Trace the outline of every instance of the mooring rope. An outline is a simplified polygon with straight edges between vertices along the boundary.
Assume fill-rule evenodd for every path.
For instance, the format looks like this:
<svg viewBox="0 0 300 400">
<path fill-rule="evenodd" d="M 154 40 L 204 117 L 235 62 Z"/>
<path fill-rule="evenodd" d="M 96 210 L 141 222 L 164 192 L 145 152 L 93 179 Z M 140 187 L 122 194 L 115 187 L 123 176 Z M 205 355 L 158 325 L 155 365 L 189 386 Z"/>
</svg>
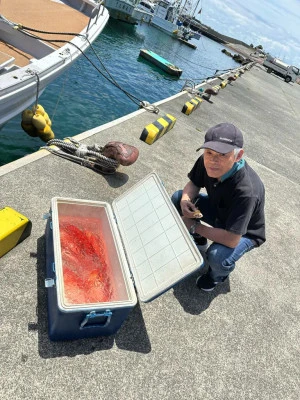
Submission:
<svg viewBox="0 0 300 400">
<path fill-rule="evenodd" d="M 88 146 L 89 145 L 82 144 L 70 137 L 68 137 L 63 140 L 57 139 L 53 139 L 48 141 L 46 146 L 40 148 L 47 150 L 53 154 L 57 155 L 61 157 L 72 161 L 101 173 L 106 174 L 111 174 L 115 173 L 120 164 L 117 160 L 109 158 L 101 154 L 104 148 L 96 144 Z"/>
<path fill-rule="evenodd" d="M 35 110 L 37 109 L 39 94 L 40 85 L 40 81 L 39 76 L 37 72 L 35 72 L 35 75 L 37 79 L 37 86 L 36 95 L 36 99 L 34 107 L 34 111 Z"/>
<path fill-rule="evenodd" d="M 20 32 L 35 39 L 53 43 L 67 43 L 77 48 L 81 53 L 96 70 L 106 79 L 112 84 L 120 90 L 133 102 L 140 108 L 144 108 L 146 110 L 150 112 L 158 113 L 159 111 L 156 106 L 149 107 L 144 105 L 150 103 L 142 100 L 122 88 L 119 84 L 107 69 L 97 53 L 96 52 L 92 44 L 86 36 L 81 34 L 69 32 L 52 32 L 34 29 L 20 24 L 14 24 Z M 60 35 L 70 35 L 84 38 L 89 44 L 89 45 L 97 59 L 100 63 L 108 76 L 105 75 L 94 63 L 78 46 L 71 42 L 67 40 L 50 39 L 46 39 L 30 33 L 28 31 L 36 32 L 45 34 Z"/>
</svg>

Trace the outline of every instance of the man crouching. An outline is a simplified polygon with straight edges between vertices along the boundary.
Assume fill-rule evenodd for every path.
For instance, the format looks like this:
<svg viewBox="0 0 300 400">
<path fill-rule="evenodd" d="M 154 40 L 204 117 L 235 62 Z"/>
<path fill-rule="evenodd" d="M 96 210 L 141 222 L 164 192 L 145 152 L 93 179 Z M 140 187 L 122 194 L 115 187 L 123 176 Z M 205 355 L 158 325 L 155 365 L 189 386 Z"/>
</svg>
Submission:
<svg viewBox="0 0 300 400">
<path fill-rule="evenodd" d="M 204 144 L 197 150 L 204 149 L 203 153 L 198 159 L 188 174 L 189 181 L 182 190 L 175 192 L 172 197 L 172 201 L 183 218 L 200 251 L 206 251 L 209 268 L 207 273 L 199 277 L 196 283 L 199 288 L 205 291 L 212 291 L 216 285 L 224 281 L 233 270 L 237 261 L 247 252 L 265 242 L 265 218 L 264 214 L 265 192 L 263 183 L 256 173 L 243 158 L 243 136 L 240 130 L 231 123 L 221 123 L 206 131 Z M 203 217 L 198 219 L 195 213 L 199 209 Z M 206 193 L 199 193 L 202 188 L 206 188 Z M 207 239 L 213 242 L 208 248 Z M 202 220 L 210 226 L 200 224 Z"/>
</svg>

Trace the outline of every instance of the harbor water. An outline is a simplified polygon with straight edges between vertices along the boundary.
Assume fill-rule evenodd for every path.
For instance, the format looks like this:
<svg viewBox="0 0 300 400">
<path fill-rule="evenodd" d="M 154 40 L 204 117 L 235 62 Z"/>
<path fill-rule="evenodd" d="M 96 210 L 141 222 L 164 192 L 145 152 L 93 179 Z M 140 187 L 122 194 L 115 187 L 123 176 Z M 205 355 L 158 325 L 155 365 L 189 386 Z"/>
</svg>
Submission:
<svg viewBox="0 0 300 400">
<path fill-rule="evenodd" d="M 52 127 L 57 139 L 61 139 L 78 134 L 137 110 L 140 101 L 145 101 L 153 103 L 171 96 L 181 91 L 187 79 L 198 85 L 205 79 L 228 69 L 236 68 L 239 64 L 221 51 L 224 46 L 203 36 L 198 40 L 191 39 L 193 44 L 197 45 L 197 50 L 193 49 L 153 27 L 146 24 L 133 26 L 110 19 L 102 33 L 94 43 L 92 48 L 83 56 L 65 73 L 45 89 L 38 102 L 44 106 L 52 121 Z M 6 124 L 0 131 L 0 165 L 6 164 L 36 151 L 45 144 L 40 139 L 28 136 L 21 128 L 21 116 L 17 116 Z M 172 77 L 147 61 L 138 56 L 141 48 L 151 50 L 160 55 L 183 70 L 180 78 Z M 126 142 L 126 132 L 122 132 L 124 142 Z"/>
</svg>

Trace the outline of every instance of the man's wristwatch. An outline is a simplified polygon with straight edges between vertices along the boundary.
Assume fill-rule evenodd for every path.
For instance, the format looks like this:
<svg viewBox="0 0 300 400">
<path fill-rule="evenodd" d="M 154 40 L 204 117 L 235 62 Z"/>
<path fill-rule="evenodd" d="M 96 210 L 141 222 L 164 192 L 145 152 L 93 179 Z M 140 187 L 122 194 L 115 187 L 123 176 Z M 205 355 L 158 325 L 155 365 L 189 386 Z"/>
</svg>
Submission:
<svg viewBox="0 0 300 400">
<path fill-rule="evenodd" d="M 201 220 L 199 219 L 195 219 L 193 224 L 190 228 L 190 232 L 191 234 L 195 234 L 196 233 L 196 229 L 197 225 L 200 225 L 201 224 Z"/>
</svg>

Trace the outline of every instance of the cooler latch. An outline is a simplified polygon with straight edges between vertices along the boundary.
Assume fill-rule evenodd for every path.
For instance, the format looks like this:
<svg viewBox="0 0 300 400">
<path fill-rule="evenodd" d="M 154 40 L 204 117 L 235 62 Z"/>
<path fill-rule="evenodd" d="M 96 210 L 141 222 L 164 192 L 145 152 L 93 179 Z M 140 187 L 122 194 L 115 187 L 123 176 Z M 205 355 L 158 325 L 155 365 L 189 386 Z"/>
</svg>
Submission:
<svg viewBox="0 0 300 400">
<path fill-rule="evenodd" d="M 45 287 L 47 288 L 54 287 L 55 285 L 55 280 L 52 278 L 46 278 L 45 281 Z"/>
<path fill-rule="evenodd" d="M 51 210 L 50 212 L 43 214 L 43 219 L 46 220 L 50 220 L 50 229 L 53 230 L 52 223 L 52 219 L 51 221 L 52 215 Z"/>
</svg>

